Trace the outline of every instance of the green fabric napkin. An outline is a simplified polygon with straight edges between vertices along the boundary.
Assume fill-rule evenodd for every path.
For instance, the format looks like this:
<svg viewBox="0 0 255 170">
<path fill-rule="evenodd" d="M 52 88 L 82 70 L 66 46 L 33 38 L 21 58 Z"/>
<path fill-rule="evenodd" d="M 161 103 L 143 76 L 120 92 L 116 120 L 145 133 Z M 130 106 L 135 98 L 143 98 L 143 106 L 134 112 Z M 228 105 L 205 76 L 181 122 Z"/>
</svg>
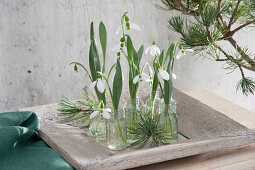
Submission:
<svg viewBox="0 0 255 170">
<path fill-rule="evenodd" d="M 26 111 L 24 112 L 12 112 L 0 113 L 0 170 L 69 170 L 73 169 L 62 157 L 58 152 L 52 149 L 40 138 L 38 134 L 39 126 L 39 121 L 37 115 L 32 112 Z"/>
</svg>

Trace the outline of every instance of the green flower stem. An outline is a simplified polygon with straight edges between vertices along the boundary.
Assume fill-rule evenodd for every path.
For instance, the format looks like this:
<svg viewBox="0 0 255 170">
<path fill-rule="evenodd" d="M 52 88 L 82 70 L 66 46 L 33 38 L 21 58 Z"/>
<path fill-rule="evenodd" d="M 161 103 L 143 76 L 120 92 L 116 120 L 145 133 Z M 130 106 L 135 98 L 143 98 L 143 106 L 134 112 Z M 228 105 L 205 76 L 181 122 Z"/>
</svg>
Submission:
<svg viewBox="0 0 255 170">
<path fill-rule="evenodd" d="M 171 131 L 171 135 L 173 138 L 173 131 L 171 119 L 169 117 L 169 122 Z"/>
<path fill-rule="evenodd" d="M 121 128 L 119 120 L 118 122 L 118 127 L 122 140 L 124 144 L 126 144 L 126 140 L 122 133 L 122 129 Z"/>
<path fill-rule="evenodd" d="M 112 102 L 113 108 L 115 108 L 115 104 L 114 103 L 112 91 L 109 84 L 108 80 L 102 73 L 101 75 L 105 80 L 109 90 Z"/>
</svg>

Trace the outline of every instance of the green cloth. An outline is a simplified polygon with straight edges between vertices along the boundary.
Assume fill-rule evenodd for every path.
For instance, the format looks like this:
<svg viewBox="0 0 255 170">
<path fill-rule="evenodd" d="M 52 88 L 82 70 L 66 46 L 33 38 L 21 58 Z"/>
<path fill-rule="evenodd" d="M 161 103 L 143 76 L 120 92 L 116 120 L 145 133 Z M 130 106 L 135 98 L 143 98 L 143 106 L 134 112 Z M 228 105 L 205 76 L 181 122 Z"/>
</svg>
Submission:
<svg viewBox="0 0 255 170">
<path fill-rule="evenodd" d="M 37 115 L 32 112 L 26 111 L 24 112 L 12 112 L 0 113 L 0 170 L 71 170 L 73 169 L 62 157 L 58 152 L 52 149 L 40 138 L 38 134 L 39 126 L 39 121 Z"/>
</svg>

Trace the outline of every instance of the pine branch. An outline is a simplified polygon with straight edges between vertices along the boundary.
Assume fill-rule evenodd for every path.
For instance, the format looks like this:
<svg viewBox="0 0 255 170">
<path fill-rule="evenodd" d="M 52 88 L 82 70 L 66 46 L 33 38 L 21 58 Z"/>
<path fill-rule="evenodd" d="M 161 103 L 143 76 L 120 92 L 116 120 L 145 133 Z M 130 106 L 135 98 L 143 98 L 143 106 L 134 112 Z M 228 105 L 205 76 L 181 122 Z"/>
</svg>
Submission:
<svg viewBox="0 0 255 170">
<path fill-rule="evenodd" d="M 255 23 L 255 19 L 253 20 L 252 20 L 238 27 L 232 31 L 231 32 L 230 34 L 233 35 L 240 30 L 249 25 Z"/>
<path fill-rule="evenodd" d="M 234 23 L 233 21 L 235 17 L 238 10 L 238 8 L 240 4 L 240 2 L 243 0 L 238 0 L 236 7 L 231 18 L 229 22 L 228 29 L 230 30 L 231 25 Z"/>
<path fill-rule="evenodd" d="M 167 139 L 169 138 L 165 136 L 164 126 L 163 128 L 159 123 L 160 117 L 160 115 L 158 115 L 152 118 L 150 115 L 150 113 L 147 113 L 147 115 L 140 115 L 141 117 L 141 121 L 136 123 L 137 124 L 133 127 L 130 127 L 128 130 L 130 134 L 134 135 L 135 142 L 130 145 L 133 146 L 137 146 L 137 149 L 143 148 L 148 142 L 151 138 L 151 147 L 158 146 L 162 144 L 168 144 Z"/>
<path fill-rule="evenodd" d="M 81 125 L 84 124 L 89 118 L 90 114 L 94 112 L 95 110 L 96 103 L 93 98 L 92 100 L 85 92 L 82 95 L 82 99 L 75 102 L 70 101 L 67 97 L 63 97 L 60 103 L 59 102 L 59 107 L 58 112 L 59 110 L 59 115 L 64 117 L 63 121 L 71 121 L 76 120 L 80 126 Z"/>
</svg>

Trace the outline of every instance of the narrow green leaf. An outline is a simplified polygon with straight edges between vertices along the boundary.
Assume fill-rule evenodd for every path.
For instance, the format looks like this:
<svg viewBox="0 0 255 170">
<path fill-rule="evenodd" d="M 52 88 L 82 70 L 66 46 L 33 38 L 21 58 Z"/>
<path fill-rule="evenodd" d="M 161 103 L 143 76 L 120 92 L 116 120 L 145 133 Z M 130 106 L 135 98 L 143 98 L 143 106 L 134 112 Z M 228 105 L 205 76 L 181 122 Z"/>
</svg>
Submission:
<svg viewBox="0 0 255 170">
<path fill-rule="evenodd" d="M 95 37 L 94 39 L 94 29 L 93 22 L 91 22 L 90 29 L 90 40 L 93 41 L 94 41 Z"/>
<path fill-rule="evenodd" d="M 132 41 L 130 37 L 128 35 L 127 38 L 127 46 L 128 60 L 129 64 L 131 64 L 132 58 L 133 60 L 134 49 Z"/>
<path fill-rule="evenodd" d="M 114 108 L 116 110 L 118 110 L 119 103 L 122 91 L 122 71 L 119 59 L 117 59 L 116 72 L 114 77 L 113 86 L 113 92 Z"/>
<path fill-rule="evenodd" d="M 134 78 L 133 74 L 133 70 L 132 63 L 129 68 L 129 90 L 130 96 L 132 99 L 133 93 L 133 84 L 134 86 L 133 82 L 133 78 Z"/>
<path fill-rule="evenodd" d="M 140 67 L 140 63 L 143 55 L 144 50 L 144 46 L 142 45 L 139 49 L 137 55 L 138 53 L 138 67 Z"/>
<path fill-rule="evenodd" d="M 93 43 L 92 41 L 90 45 L 89 56 L 89 65 L 92 78 L 92 79 L 94 82 L 97 78 L 97 73 L 95 65 L 95 60 L 96 56 L 94 51 L 93 48 Z"/>
<path fill-rule="evenodd" d="M 154 101 L 155 97 L 159 82 L 158 77 L 158 73 L 155 69 L 154 79 L 153 80 L 152 88 L 151 101 Z"/>
<path fill-rule="evenodd" d="M 171 59 L 174 55 L 175 46 L 173 42 L 168 49 L 166 55 L 165 59 L 164 60 L 163 64 L 164 66 L 167 61 L 170 55 L 172 57 L 170 57 Z"/>
<path fill-rule="evenodd" d="M 105 70 L 105 64 L 106 54 L 107 38 L 107 33 L 105 25 L 104 26 L 103 22 L 100 22 L 99 29 L 99 33 L 100 41 L 102 49 L 103 55 L 103 69 L 102 71 L 104 74 Z"/>
<path fill-rule="evenodd" d="M 164 51 L 163 49 L 159 57 L 159 61 L 160 65 L 162 65 L 164 57 Z"/>
<path fill-rule="evenodd" d="M 174 57 L 170 56 L 170 59 L 168 63 L 167 71 L 169 75 L 169 79 L 168 81 L 164 80 L 164 98 L 165 104 L 169 104 L 171 100 L 173 89 L 172 74 L 173 58 Z"/>
<path fill-rule="evenodd" d="M 95 68 L 97 71 L 101 71 L 101 68 L 99 56 L 96 44 L 96 42 L 94 34 L 94 29 L 93 22 L 91 22 L 90 33 L 90 38 L 94 52 L 95 56 L 94 58 L 95 58 L 94 60 Z"/>
<path fill-rule="evenodd" d="M 139 67 L 139 61 L 138 54 L 134 49 L 133 58 L 133 63 L 137 66 L 135 67 Z"/>
</svg>

